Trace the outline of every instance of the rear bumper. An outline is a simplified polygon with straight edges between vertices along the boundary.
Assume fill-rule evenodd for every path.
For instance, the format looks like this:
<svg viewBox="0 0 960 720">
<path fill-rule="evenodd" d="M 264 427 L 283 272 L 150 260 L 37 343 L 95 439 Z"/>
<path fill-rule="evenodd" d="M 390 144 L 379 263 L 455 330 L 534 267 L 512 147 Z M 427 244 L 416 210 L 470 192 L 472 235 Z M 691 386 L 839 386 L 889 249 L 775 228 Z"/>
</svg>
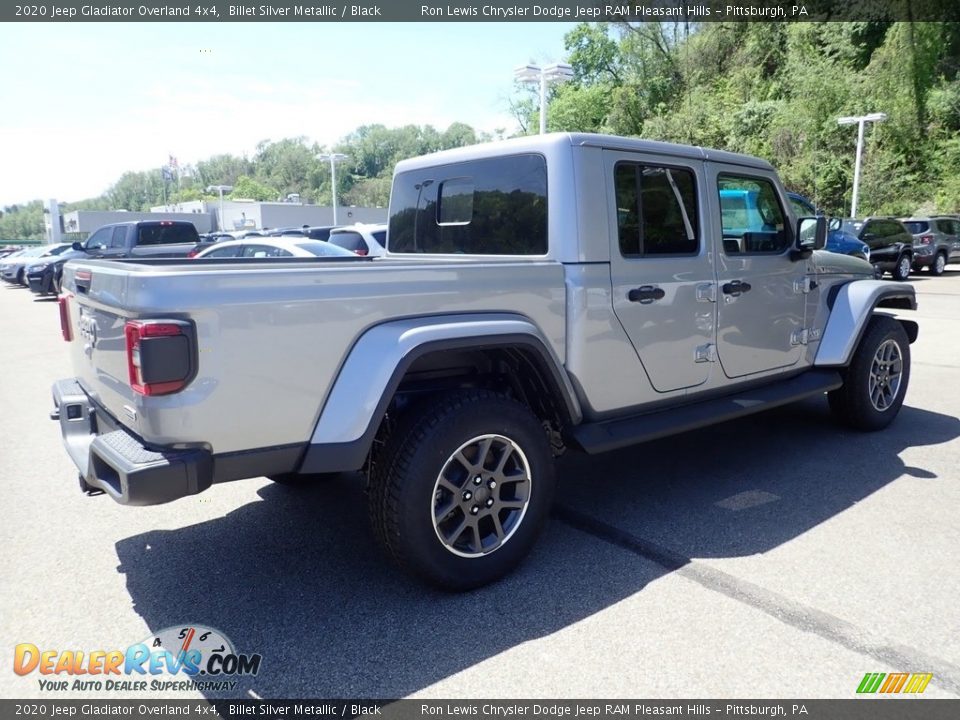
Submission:
<svg viewBox="0 0 960 720">
<path fill-rule="evenodd" d="M 72 378 L 58 381 L 52 387 L 54 407 L 51 418 L 59 421 L 65 448 L 87 484 L 102 491 L 121 504 L 137 506 L 159 504 L 198 493 L 210 487 L 213 481 L 214 465 L 211 453 L 201 449 L 175 449 L 160 447 L 149 447 L 140 439 L 118 424 L 105 412 L 98 408 L 76 380 Z"/>
</svg>

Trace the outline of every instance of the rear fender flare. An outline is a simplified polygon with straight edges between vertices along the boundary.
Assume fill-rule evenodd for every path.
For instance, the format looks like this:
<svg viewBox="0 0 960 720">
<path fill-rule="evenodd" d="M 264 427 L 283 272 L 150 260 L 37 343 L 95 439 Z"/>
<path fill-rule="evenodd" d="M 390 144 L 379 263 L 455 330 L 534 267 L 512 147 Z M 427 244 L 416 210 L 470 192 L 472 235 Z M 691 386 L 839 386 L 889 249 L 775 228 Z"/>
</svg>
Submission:
<svg viewBox="0 0 960 720">
<path fill-rule="evenodd" d="M 577 424 L 582 420 L 582 412 L 574 390 L 560 360 L 535 324 L 521 315 L 505 314 L 471 314 L 409 319 L 387 322 L 369 329 L 358 339 L 346 357 L 319 416 L 300 472 L 321 472 L 359 469 L 368 452 L 383 416 L 406 371 L 416 359 L 428 353 L 450 349 L 494 347 L 522 347 L 537 354 L 541 370 L 547 371 L 570 423 Z"/>
</svg>

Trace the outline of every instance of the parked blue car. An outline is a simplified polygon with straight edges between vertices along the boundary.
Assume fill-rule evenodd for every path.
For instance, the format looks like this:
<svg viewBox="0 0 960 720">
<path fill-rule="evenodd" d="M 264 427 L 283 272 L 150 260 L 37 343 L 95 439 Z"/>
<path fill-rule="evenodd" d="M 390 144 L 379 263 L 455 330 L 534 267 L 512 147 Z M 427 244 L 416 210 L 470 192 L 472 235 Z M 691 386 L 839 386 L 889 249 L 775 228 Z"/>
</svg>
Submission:
<svg viewBox="0 0 960 720">
<path fill-rule="evenodd" d="M 855 236 L 841 229 L 829 229 L 825 249 L 835 253 L 856 256 L 869 261 L 870 257 L 870 250 L 868 245 L 860 240 Z M 788 192 L 787 194 L 796 216 L 802 217 L 821 215 L 808 199 L 798 193 Z"/>
</svg>

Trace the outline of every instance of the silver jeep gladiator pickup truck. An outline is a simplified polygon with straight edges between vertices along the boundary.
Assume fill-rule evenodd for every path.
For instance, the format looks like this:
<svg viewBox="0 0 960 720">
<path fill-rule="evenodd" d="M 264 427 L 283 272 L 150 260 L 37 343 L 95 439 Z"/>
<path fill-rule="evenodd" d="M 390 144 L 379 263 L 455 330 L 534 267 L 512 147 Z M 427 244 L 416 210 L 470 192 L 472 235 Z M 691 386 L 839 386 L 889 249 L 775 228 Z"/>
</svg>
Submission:
<svg viewBox="0 0 960 720">
<path fill-rule="evenodd" d="M 364 471 L 373 530 L 391 558 L 420 578 L 449 589 L 470 589 L 505 575 L 529 552 L 549 513 L 555 484 L 553 458 L 568 447 L 595 454 L 825 393 L 838 419 L 861 430 L 879 430 L 895 419 L 906 393 L 917 324 L 877 309 L 916 309 L 912 286 L 874 280 L 872 267 L 861 259 L 822 252 L 827 220 L 796 217 L 773 167 L 760 159 L 718 151 L 600 135 L 555 134 L 473 146 L 404 161 L 396 167 L 389 211 L 388 253 L 384 258 L 274 261 L 75 261 L 67 265 L 59 310 L 76 377 L 54 383 L 53 398 L 66 449 L 80 471 L 81 487 L 130 505 L 163 503 L 207 490 L 213 483 L 264 476 L 290 484 L 344 471 Z"/>
</svg>

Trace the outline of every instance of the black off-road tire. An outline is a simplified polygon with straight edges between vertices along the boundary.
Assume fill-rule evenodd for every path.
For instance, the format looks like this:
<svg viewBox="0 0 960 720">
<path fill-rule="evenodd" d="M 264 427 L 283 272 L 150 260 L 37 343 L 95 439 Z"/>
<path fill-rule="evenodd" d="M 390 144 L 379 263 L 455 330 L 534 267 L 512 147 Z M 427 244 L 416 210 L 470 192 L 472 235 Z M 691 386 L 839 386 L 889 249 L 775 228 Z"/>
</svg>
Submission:
<svg viewBox="0 0 960 720">
<path fill-rule="evenodd" d="M 874 316 L 870 321 L 849 365 L 844 374 L 844 386 L 828 393 L 828 400 L 831 410 L 837 418 L 854 429 L 865 431 L 875 431 L 887 427 L 896 417 L 902 405 L 908 387 L 910 374 L 910 347 L 906 332 L 900 322 L 888 316 Z M 895 392 L 891 392 L 891 373 L 895 373 L 898 380 Z M 883 357 L 893 355 L 900 359 Z"/>
<path fill-rule="evenodd" d="M 899 257 L 895 266 L 891 271 L 892 278 L 896 281 L 905 281 L 909 278 L 910 272 L 912 269 L 912 258 L 907 253 Z"/>
<path fill-rule="evenodd" d="M 463 591 L 486 585 L 511 572 L 529 553 L 548 518 L 555 490 L 554 465 L 548 437 L 540 421 L 526 406 L 488 390 L 465 390 L 442 394 L 406 411 L 374 461 L 368 489 L 369 515 L 374 534 L 388 556 L 404 570 L 446 591 Z M 503 474 L 499 490 L 487 490 L 485 486 L 497 475 L 487 475 L 487 470 L 468 470 L 455 460 L 458 449 L 468 454 L 476 448 L 475 460 L 497 466 L 497 450 L 480 450 L 487 437 L 500 444 L 500 458 L 507 456 L 514 475 Z M 497 515 L 497 537 L 489 538 L 492 550 L 486 548 L 480 534 L 470 536 L 466 548 L 455 545 L 459 536 L 443 541 L 440 536 L 448 528 L 443 523 L 475 522 L 491 529 Z M 465 491 L 476 491 L 478 497 L 497 504 L 491 510 L 481 507 L 475 519 L 470 519 L 463 496 Z M 523 512 L 498 508 L 509 484 L 512 504 L 517 505 L 516 493 L 527 492 Z M 441 487 L 440 475 L 463 469 L 464 484 L 452 483 L 457 493 Z M 463 505 L 444 515 L 437 507 L 450 503 Z M 519 482 L 508 478 L 522 477 L 523 460 L 530 478 Z M 505 532 L 509 522 L 514 521 L 512 532 Z M 472 485 L 483 474 L 483 484 Z M 480 551 L 472 538 L 480 539 Z"/>
</svg>

